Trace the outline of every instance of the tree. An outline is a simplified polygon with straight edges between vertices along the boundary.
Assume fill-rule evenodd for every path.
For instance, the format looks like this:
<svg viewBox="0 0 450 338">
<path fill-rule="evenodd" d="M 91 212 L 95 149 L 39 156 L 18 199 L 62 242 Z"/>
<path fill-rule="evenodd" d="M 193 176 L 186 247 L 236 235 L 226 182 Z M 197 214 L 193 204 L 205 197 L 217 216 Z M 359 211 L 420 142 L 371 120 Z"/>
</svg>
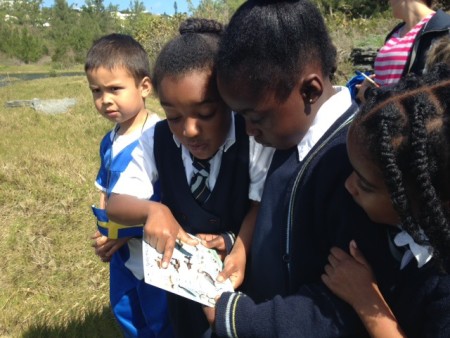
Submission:
<svg viewBox="0 0 450 338">
<path fill-rule="evenodd" d="M 23 61 L 28 64 L 29 63 L 38 61 L 42 57 L 44 53 L 43 42 L 40 38 L 31 34 L 30 33 L 27 28 L 23 28 L 18 36 L 20 36 L 15 53 L 17 58 Z"/>
<path fill-rule="evenodd" d="M 132 35 L 135 39 L 141 43 L 149 55 L 150 61 L 154 62 L 158 53 L 166 42 L 178 34 L 178 30 L 180 23 L 188 17 L 184 14 L 178 14 L 173 16 L 161 15 L 162 16 L 144 13 L 138 17 L 133 24 L 132 29 L 128 33 Z"/>
<path fill-rule="evenodd" d="M 193 16 L 206 18 L 209 19 L 213 19 L 220 22 L 224 23 L 228 22 L 231 16 L 234 12 L 228 5 L 226 0 L 201 0 L 197 8 L 192 5 L 192 1 L 188 0 L 188 7 Z"/>
<path fill-rule="evenodd" d="M 52 61 L 63 61 L 65 58 L 69 50 L 71 50 L 70 41 L 71 30 L 76 27 L 77 19 L 76 15 L 71 9 L 68 4 L 66 0 L 55 0 L 55 4 L 52 8 L 51 14 L 50 21 L 51 26 L 50 37 L 54 42 L 54 51 L 52 57 Z"/>
<path fill-rule="evenodd" d="M 26 1 L 20 0 L 14 0 L 10 1 L 0 2 L 1 6 L 7 11 L 7 14 L 16 17 L 18 21 L 17 23 L 21 25 L 26 25 L 26 24 L 35 26 L 43 23 L 42 21 L 40 7 L 42 6 L 43 0 L 30 0 Z"/>
<path fill-rule="evenodd" d="M 359 17 L 367 17 L 372 16 L 377 13 L 384 11 L 389 7 L 388 0 L 313 0 L 324 15 L 332 15 L 336 12 L 340 12 L 354 18 Z"/>
<path fill-rule="evenodd" d="M 138 0 L 134 0 L 133 2 L 130 2 L 130 13 L 135 16 L 137 16 L 146 11 L 146 9 L 143 3 L 144 2 L 142 2 Z"/>
</svg>

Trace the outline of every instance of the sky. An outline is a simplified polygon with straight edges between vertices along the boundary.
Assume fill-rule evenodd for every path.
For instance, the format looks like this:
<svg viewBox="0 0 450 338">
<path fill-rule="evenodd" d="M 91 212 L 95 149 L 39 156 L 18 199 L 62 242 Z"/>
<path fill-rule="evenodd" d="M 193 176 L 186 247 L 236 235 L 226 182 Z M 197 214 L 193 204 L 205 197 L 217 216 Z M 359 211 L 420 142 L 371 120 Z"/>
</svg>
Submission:
<svg viewBox="0 0 450 338">
<path fill-rule="evenodd" d="M 174 14 L 174 4 L 175 0 L 140 0 L 144 5 L 147 11 L 156 14 L 161 14 L 165 13 L 170 15 Z M 109 4 L 118 5 L 120 10 L 124 10 L 130 7 L 130 2 L 133 2 L 133 0 L 104 0 L 105 7 L 109 5 Z M 178 12 L 187 12 L 188 10 L 187 1 L 183 0 L 176 0 L 177 4 Z M 69 5 L 75 5 L 81 7 L 85 4 L 85 0 L 67 0 Z M 50 7 L 54 5 L 54 0 L 43 0 L 43 7 Z M 197 6 L 200 0 L 192 0 L 192 5 Z"/>
</svg>

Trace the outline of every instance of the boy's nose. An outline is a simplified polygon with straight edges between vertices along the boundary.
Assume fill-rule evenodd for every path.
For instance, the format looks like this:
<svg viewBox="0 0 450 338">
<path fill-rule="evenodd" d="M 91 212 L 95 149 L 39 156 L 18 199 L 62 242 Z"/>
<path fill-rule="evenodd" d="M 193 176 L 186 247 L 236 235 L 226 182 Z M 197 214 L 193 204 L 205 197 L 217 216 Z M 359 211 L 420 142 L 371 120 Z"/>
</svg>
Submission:
<svg viewBox="0 0 450 338">
<path fill-rule="evenodd" d="M 193 137 L 197 136 L 199 131 L 198 128 L 197 123 L 197 119 L 193 118 L 186 118 L 184 125 L 184 129 L 183 133 L 185 137 Z"/>
<path fill-rule="evenodd" d="M 102 100 L 103 104 L 108 104 L 112 102 L 112 96 L 108 93 L 104 92 L 102 96 Z"/>
</svg>

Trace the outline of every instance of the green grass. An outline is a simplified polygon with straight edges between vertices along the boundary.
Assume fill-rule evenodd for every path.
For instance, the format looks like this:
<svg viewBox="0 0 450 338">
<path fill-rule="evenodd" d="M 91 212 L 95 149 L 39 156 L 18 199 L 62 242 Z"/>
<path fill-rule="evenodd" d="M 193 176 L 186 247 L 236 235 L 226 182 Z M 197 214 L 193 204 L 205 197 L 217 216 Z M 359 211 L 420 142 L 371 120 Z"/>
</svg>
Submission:
<svg viewBox="0 0 450 338">
<path fill-rule="evenodd" d="M 98 193 L 93 184 L 99 164 L 98 147 L 101 137 L 113 126 L 95 111 L 85 78 L 81 76 L 15 82 L 5 87 L 0 87 L 0 226 L 0 254 L 2 258 L 0 280 L 0 337 L 119 337 L 120 333 L 109 309 L 109 280 L 108 265 L 100 262 L 92 250 L 89 239 L 95 228 L 95 223 L 89 206 L 98 201 Z M 58 115 L 46 115 L 29 108 L 5 108 L 5 102 L 10 100 L 53 99 L 66 97 L 77 98 L 77 104 L 65 113 Z M 147 102 L 150 110 L 161 112 L 157 102 L 152 99 Z"/>
<path fill-rule="evenodd" d="M 99 164 L 98 147 L 101 137 L 113 126 L 95 111 L 85 77 L 55 77 L 24 82 L 19 80 L 10 81 L 8 86 L 0 88 L 0 216 L 0 255 L 2 259 L 0 279 L 0 337 L 24 337 L 28 338 L 45 337 L 119 337 L 120 333 L 109 309 L 108 265 L 101 263 L 94 254 L 89 239 L 95 227 L 89 206 L 98 201 L 98 193 L 93 184 Z M 338 19 L 329 28 L 338 49 L 339 67 L 336 82 L 343 85 L 354 70 L 348 59 L 351 49 L 366 44 L 368 40 L 377 48 L 381 46 L 387 27 L 393 27 L 392 19 L 385 17 L 374 21 Z M 5 108 L 5 101 L 38 99 L 57 99 L 66 97 L 76 98 L 78 103 L 63 115 L 45 115 L 28 108 Z M 12 63 L 0 63 L 0 74 L 10 74 L 22 72 L 41 72 L 57 75 L 58 71 L 82 71 L 82 65 L 67 70 L 50 64 L 16 66 Z M 149 110 L 162 114 L 162 110 L 156 100 L 150 99 L 146 102 Z"/>
<path fill-rule="evenodd" d="M 48 63 L 44 65 L 40 64 L 34 64 L 6 65 L 2 63 L 0 66 L 0 74 L 19 73 L 53 73 L 57 74 L 59 72 L 83 72 L 84 70 L 83 65 L 76 65 L 69 67 L 64 67 L 60 65 L 52 63 Z"/>
</svg>

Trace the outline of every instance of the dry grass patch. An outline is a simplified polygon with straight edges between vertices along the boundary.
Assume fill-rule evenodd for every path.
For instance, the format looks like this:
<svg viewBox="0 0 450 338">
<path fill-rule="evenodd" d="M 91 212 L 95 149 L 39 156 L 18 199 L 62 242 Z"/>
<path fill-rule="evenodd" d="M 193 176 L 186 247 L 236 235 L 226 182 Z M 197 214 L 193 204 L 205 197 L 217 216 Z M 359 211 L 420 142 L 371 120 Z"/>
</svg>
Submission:
<svg viewBox="0 0 450 338">
<path fill-rule="evenodd" d="M 112 125 L 95 111 L 85 77 L 80 76 L 42 79 L 24 82 L 19 81 L 0 89 L 0 215 L 0 255 L 2 259 L 0 281 L 0 337 L 114 337 L 121 336 L 109 310 L 109 276 L 108 265 L 101 263 L 93 253 L 89 238 L 95 227 L 89 206 L 97 201 L 98 195 L 93 184 L 99 164 L 98 153 L 99 141 Z M 76 98 L 77 104 L 64 114 L 56 115 L 46 115 L 29 108 L 5 108 L 5 102 L 13 100 L 48 99 L 58 99 L 66 97 Z M 150 99 L 148 108 L 161 112 L 157 101 Z"/>
</svg>

